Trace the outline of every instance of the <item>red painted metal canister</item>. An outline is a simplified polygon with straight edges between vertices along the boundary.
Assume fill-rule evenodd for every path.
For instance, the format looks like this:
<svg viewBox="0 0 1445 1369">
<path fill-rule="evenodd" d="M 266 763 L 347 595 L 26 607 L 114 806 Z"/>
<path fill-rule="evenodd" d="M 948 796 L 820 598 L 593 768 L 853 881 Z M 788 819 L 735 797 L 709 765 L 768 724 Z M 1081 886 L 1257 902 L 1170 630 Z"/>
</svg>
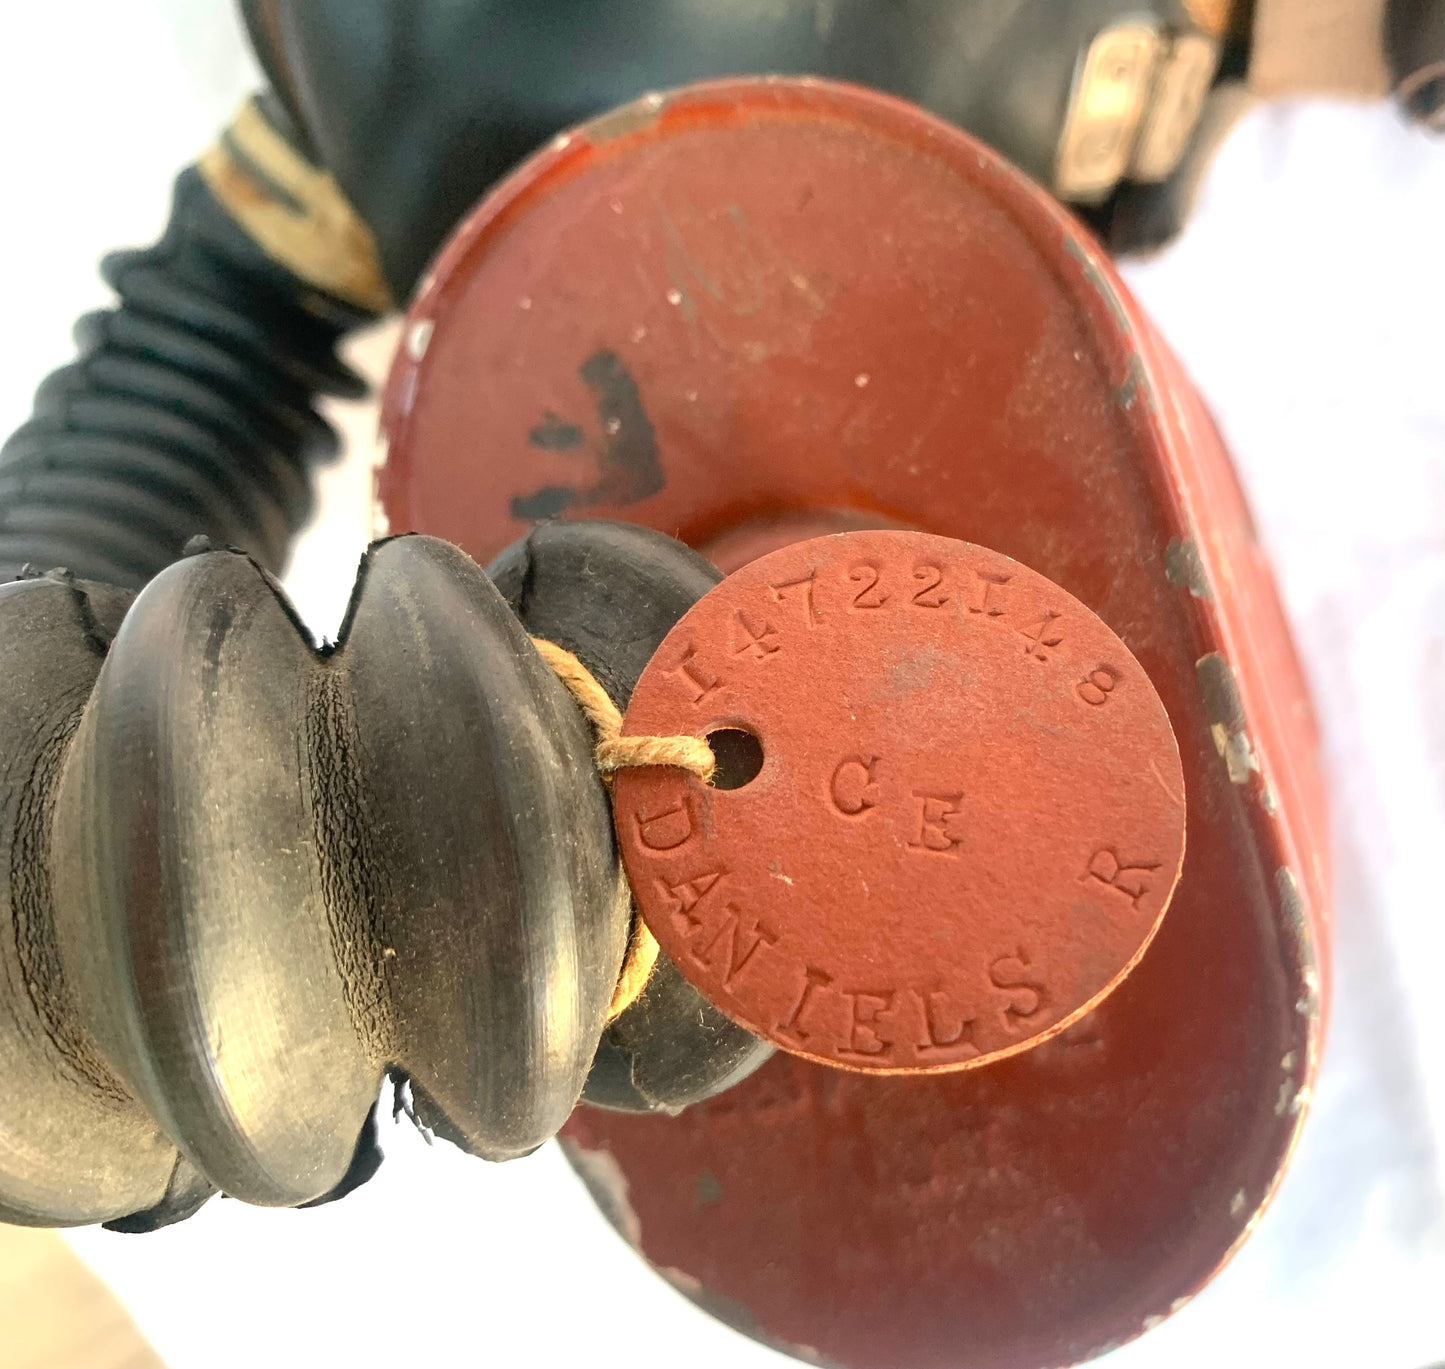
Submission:
<svg viewBox="0 0 1445 1369">
<path fill-rule="evenodd" d="M 569 1154 L 621 1231 L 662 1274 L 717 1316 L 799 1357 L 862 1369 L 1040 1369 L 1090 1358 L 1140 1333 L 1189 1299 L 1241 1243 L 1276 1187 L 1304 1118 L 1323 1030 L 1328 943 L 1324 800 L 1311 710 L 1268 569 L 1219 435 L 1186 377 L 1088 234 L 1044 193 L 967 135 L 889 97 L 817 81 L 756 79 L 715 83 L 641 101 L 558 139 L 496 189 L 459 230 L 420 290 L 385 396 L 380 500 L 392 527 L 444 535 L 484 561 L 541 517 L 626 518 L 683 537 L 729 570 L 799 538 L 850 528 L 910 528 L 978 543 L 1044 575 L 1099 615 L 1149 675 L 1177 738 L 1188 808 L 1186 857 L 1171 908 L 1138 968 L 1091 1013 L 1030 1051 L 960 1074 L 876 1077 L 780 1054 L 744 1084 L 675 1118 L 578 1111 L 565 1132 Z"/>
</svg>

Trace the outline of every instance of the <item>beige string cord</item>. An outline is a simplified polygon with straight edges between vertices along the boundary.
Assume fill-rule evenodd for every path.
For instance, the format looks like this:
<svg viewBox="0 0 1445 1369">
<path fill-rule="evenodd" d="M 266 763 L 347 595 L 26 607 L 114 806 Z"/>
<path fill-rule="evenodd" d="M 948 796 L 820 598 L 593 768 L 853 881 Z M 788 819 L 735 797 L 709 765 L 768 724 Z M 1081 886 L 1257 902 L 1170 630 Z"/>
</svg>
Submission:
<svg viewBox="0 0 1445 1369">
<path fill-rule="evenodd" d="M 607 780 L 619 769 L 640 766 L 670 766 L 688 770 L 709 784 L 715 772 L 715 756 L 705 740 L 687 736 L 621 736 L 622 715 L 601 685 L 574 654 L 545 639 L 531 638 L 537 651 L 578 703 L 594 730 L 597 740 L 594 753 L 598 770 Z M 660 948 L 633 906 L 629 945 L 606 1019 L 610 1023 L 639 996 L 656 963 Z"/>
</svg>

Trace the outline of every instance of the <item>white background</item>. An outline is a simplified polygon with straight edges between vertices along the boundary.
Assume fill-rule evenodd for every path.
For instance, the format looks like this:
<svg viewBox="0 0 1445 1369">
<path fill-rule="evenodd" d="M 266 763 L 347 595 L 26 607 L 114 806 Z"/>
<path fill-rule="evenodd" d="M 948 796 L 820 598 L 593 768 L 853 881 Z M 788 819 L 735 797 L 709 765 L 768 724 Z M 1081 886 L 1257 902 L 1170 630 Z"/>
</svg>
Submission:
<svg viewBox="0 0 1445 1369">
<path fill-rule="evenodd" d="M 1445 969 L 1445 143 L 1407 128 L 1389 108 L 1313 102 L 1257 110 L 1235 131 L 1210 175 L 1198 213 L 1177 246 L 1126 273 L 1220 416 L 1274 557 L 1320 706 L 1333 778 L 1337 877 L 1336 1010 L 1313 1112 L 1282 1193 L 1242 1253 L 1202 1296 L 1159 1329 L 1104 1362 L 1113 1369 L 1310 1365 L 1312 1369 L 1416 1369 L 1445 1359 L 1445 1018 L 1438 978 Z M 172 1369 L 421 1362 L 454 1364 L 780 1367 L 788 1362 L 708 1320 L 646 1270 L 604 1224 L 555 1149 L 496 1168 L 386 1124 L 381 1176 L 346 1202 L 310 1213 L 263 1211 L 215 1200 L 191 1223 L 143 1239 L 76 1231 L 73 1246 L 110 1282 Z M 4 325 L 0 330 L 0 432 L 23 420 L 35 382 L 70 356 L 69 327 L 79 313 L 108 299 L 92 268 L 104 249 L 150 241 L 165 222 L 170 177 L 209 141 L 256 79 L 226 0 L 7 0 L 0 29 L 0 134 Z M 334 631 L 365 532 L 367 410 L 343 415 L 360 457 L 325 480 L 325 527 L 303 543 L 288 583 L 316 631 Z M 362 344 L 371 366 L 385 366 L 387 338 Z"/>
</svg>

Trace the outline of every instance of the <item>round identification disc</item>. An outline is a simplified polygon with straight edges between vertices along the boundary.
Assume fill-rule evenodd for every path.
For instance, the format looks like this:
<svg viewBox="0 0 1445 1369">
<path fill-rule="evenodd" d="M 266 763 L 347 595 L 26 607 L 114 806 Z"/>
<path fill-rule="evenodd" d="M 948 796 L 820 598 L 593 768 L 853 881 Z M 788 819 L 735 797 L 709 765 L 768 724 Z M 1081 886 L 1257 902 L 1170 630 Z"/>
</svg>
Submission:
<svg viewBox="0 0 1445 1369">
<path fill-rule="evenodd" d="M 616 821 L 627 872 L 645 921 L 688 979 L 732 1018 L 786 1050 L 839 1068 L 898 1073 L 969 1068 L 1040 1043 L 1088 1011 L 1122 980 L 1144 952 L 1166 909 L 1182 865 L 1186 815 L 1179 753 L 1166 713 L 1145 672 L 1117 636 L 1081 602 L 1017 561 L 975 545 L 923 533 L 859 531 L 799 543 L 752 562 L 702 598 L 672 630 L 640 678 L 625 718 L 624 735 L 750 733 L 761 746 L 761 768 L 739 788 L 708 788 L 683 771 L 657 767 L 619 772 L 613 789 Z"/>
</svg>

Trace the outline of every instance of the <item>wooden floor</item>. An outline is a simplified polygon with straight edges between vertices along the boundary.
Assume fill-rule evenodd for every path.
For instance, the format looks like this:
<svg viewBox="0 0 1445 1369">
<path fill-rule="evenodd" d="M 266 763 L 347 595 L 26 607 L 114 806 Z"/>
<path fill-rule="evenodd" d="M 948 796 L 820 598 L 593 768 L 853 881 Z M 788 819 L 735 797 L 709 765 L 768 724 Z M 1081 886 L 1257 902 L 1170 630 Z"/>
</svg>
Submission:
<svg viewBox="0 0 1445 1369">
<path fill-rule="evenodd" d="M 164 1369 L 161 1362 L 109 1289 L 77 1258 L 58 1233 L 0 1225 L 0 1363 L 7 1369 Z"/>
</svg>

